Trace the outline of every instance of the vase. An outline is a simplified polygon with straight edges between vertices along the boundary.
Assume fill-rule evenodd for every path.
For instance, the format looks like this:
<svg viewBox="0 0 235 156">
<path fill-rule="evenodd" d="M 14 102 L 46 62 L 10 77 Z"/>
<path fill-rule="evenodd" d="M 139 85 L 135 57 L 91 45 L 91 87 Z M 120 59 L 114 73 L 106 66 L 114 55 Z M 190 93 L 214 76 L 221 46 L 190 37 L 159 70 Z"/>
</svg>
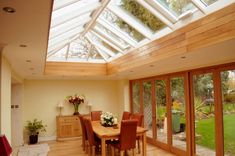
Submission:
<svg viewBox="0 0 235 156">
<path fill-rule="evenodd" d="M 29 144 L 36 144 L 38 141 L 38 134 L 34 135 L 30 135 L 29 138 Z"/>
<path fill-rule="evenodd" d="M 78 115 L 81 114 L 77 111 L 76 111 L 72 114 L 74 115 Z"/>
<path fill-rule="evenodd" d="M 73 115 L 79 115 L 80 113 L 79 114 L 79 109 L 78 108 L 79 104 L 74 104 L 74 111 Z"/>
</svg>

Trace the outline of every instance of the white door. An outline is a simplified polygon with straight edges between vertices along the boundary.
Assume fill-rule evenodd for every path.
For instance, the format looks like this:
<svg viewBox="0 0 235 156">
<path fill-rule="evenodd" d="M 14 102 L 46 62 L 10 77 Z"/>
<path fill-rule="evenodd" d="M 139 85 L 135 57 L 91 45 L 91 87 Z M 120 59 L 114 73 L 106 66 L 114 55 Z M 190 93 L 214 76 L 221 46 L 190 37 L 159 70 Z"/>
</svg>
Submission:
<svg viewBox="0 0 235 156">
<path fill-rule="evenodd" d="M 11 134 L 12 138 L 11 143 L 13 148 L 14 147 L 19 146 L 23 144 L 23 130 L 22 113 L 22 102 L 23 90 L 23 86 L 20 84 L 12 84 L 11 103 L 12 101 L 11 108 Z"/>
</svg>

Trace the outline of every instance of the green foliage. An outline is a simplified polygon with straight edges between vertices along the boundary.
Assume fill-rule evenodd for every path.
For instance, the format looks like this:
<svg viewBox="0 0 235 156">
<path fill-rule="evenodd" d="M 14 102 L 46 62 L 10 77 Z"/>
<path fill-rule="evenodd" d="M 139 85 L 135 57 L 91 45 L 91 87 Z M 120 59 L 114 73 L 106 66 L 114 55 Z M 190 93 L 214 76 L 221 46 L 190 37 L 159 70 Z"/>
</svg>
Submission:
<svg viewBox="0 0 235 156">
<path fill-rule="evenodd" d="M 203 98 L 209 97 L 212 92 L 213 88 L 213 80 L 212 75 L 210 72 L 209 74 L 195 75 L 193 79 L 194 85 L 194 93 L 196 97 L 205 97 Z"/>
<path fill-rule="evenodd" d="M 144 24 L 148 27 L 154 32 L 159 30 L 166 26 L 166 25 L 157 18 L 153 15 L 152 16 L 151 12 L 146 9 L 137 2 L 138 1 L 132 0 L 122 0 L 120 5 L 121 7 L 129 12 L 138 19 Z M 144 37 L 143 35 L 138 32 L 133 28 L 128 25 L 123 21 L 118 19 L 116 22 L 120 27 L 124 27 L 127 28 L 138 41 L 142 40 Z"/>
<path fill-rule="evenodd" d="M 172 79 L 171 80 L 171 91 L 172 101 L 174 101 L 174 99 L 180 100 L 181 103 L 184 103 L 185 102 L 184 95 L 184 79 L 181 77 L 177 77 Z"/>
<path fill-rule="evenodd" d="M 144 95 L 143 99 L 144 97 L 144 107 L 151 105 L 151 94 L 152 96 L 151 91 L 151 82 L 144 82 L 143 85 L 144 93 L 143 97 Z"/>
<path fill-rule="evenodd" d="M 225 71 L 221 73 L 221 80 L 222 84 L 221 88 L 222 86 L 222 91 L 223 93 L 227 93 L 227 92 L 229 88 L 229 82 L 228 84 L 229 78 L 229 72 L 227 71 Z"/>
<path fill-rule="evenodd" d="M 39 120 L 35 119 L 32 121 L 27 121 L 27 125 L 25 127 L 26 130 L 28 131 L 29 135 L 37 135 L 41 130 L 41 132 L 45 132 L 46 131 L 46 127 L 48 126 L 44 125 L 43 126 L 42 120 L 38 121 Z"/>
<path fill-rule="evenodd" d="M 219 0 L 202 0 L 208 5 L 209 5 Z"/>
<path fill-rule="evenodd" d="M 136 17 L 143 23 L 154 31 L 155 31 L 159 30 L 165 26 L 165 24 L 158 19 L 153 15 L 152 16 L 151 12 L 146 9 L 137 2 L 138 1 L 132 0 L 122 0 L 122 2 L 121 7 L 128 11 L 133 15 Z"/>
<path fill-rule="evenodd" d="M 157 119 L 164 119 L 165 116 L 166 118 L 166 107 L 162 106 L 160 106 L 156 108 L 157 110 Z"/>
<path fill-rule="evenodd" d="M 118 19 L 114 22 L 122 29 L 125 29 L 126 33 L 127 32 L 132 36 L 138 41 L 140 41 L 144 39 L 145 37 L 140 33 L 130 26 L 124 21 L 120 19 Z"/>
<path fill-rule="evenodd" d="M 158 106 L 166 106 L 166 84 L 164 80 L 156 80 L 155 84 L 156 96 L 156 101 Z"/>
<path fill-rule="evenodd" d="M 168 3 L 170 8 L 176 12 L 178 14 L 182 14 L 184 12 L 183 9 L 186 5 L 187 7 L 187 4 L 191 1 L 189 0 L 167 0 L 167 4 Z"/>
</svg>

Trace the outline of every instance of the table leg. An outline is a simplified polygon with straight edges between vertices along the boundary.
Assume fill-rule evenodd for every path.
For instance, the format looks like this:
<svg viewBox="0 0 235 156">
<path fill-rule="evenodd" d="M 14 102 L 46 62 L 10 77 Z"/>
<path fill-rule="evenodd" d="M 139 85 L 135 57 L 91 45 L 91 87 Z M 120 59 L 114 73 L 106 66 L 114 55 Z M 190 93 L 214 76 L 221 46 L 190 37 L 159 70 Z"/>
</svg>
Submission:
<svg viewBox="0 0 235 156">
<path fill-rule="evenodd" d="M 146 153 L 146 132 L 144 133 L 143 134 L 142 147 L 143 156 L 144 156 L 148 155 Z"/>
<path fill-rule="evenodd" d="M 101 139 L 101 154 L 102 156 L 106 156 L 106 148 L 105 139 Z"/>
</svg>

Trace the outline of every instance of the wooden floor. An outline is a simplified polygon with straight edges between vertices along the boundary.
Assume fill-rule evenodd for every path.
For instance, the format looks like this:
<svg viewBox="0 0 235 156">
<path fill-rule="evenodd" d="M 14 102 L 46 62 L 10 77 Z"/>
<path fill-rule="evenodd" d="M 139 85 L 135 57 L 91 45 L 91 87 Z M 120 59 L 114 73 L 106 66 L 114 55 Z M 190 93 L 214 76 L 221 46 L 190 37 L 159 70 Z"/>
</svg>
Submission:
<svg viewBox="0 0 235 156">
<path fill-rule="evenodd" d="M 46 142 L 49 144 L 50 150 L 48 154 L 48 156 L 84 156 L 89 156 L 82 150 L 81 143 L 81 139 L 77 139 L 77 140 L 57 141 Z M 151 145 L 147 145 L 147 156 L 176 156 L 174 155 L 169 153 L 163 150 Z M 108 153 L 109 155 L 111 154 L 109 153 Z M 96 155 L 101 155 L 99 154 L 98 154 Z M 139 156 L 138 153 L 137 156 Z"/>
</svg>

